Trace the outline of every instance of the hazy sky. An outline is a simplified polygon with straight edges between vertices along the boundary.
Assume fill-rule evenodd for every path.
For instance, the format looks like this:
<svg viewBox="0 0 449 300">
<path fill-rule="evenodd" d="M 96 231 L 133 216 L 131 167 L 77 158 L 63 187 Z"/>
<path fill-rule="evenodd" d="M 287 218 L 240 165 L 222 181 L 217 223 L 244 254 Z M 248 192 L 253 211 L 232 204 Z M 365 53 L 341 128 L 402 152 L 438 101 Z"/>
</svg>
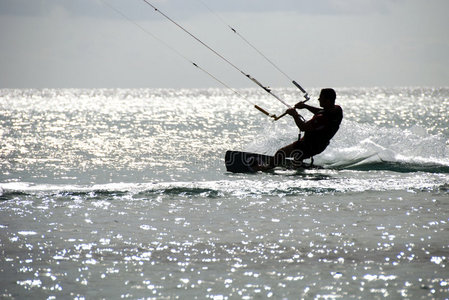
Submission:
<svg viewBox="0 0 449 300">
<path fill-rule="evenodd" d="M 222 21 L 234 27 L 292 78 L 306 87 L 411 86 L 449 86 L 449 0 L 208 0 L 148 0 L 215 49 L 241 69 L 268 86 L 289 86 L 288 80 L 234 34 Z M 0 88 L 117 87 L 214 87 L 220 85 L 162 43 L 143 31 L 140 27 L 151 33 L 234 88 L 254 86 L 254 84 L 165 19 L 142 0 L 0 0 Z M 113 10 L 111 5 L 130 18 L 132 23 Z M 216 14 L 211 13 L 203 4 L 207 4 Z"/>
</svg>

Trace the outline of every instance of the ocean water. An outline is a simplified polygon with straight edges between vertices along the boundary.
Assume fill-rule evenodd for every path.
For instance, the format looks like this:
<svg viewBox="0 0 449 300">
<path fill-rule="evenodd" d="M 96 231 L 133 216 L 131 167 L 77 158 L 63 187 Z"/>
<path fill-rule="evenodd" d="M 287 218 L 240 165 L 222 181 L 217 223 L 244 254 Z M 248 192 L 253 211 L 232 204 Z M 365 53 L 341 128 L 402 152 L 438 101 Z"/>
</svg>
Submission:
<svg viewBox="0 0 449 300">
<path fill-rule="evenodd" d="M 270 173 L 230 174 L 224 168 L 225 150 L 240 150 L 272 154 L 280 147 L 295 140 L 298 133 L 290 116 L 274 122 L 228 91 L 217 89 L 91 89 L 0 90 L 0 299 L 119 299 L 123 298 L 188 299 L 448 299 L 449 292 L 449 88 L 339 88 L 337 102 L 344 108 L 344 119 L 339 131 L 326 151 L 315 157 L 315 163 L 325 169 L 301 171 L 276 170 Z M 241 89 L 241 93 L 249 100 L 277 115 L 285 108 L 275 100 L 257 89 Z M 302 99 L 295 89 L 277 89 L 276 93 L 292 104 Z M 310 91 L 316 98 L 319 89 Z"/>
</svg>

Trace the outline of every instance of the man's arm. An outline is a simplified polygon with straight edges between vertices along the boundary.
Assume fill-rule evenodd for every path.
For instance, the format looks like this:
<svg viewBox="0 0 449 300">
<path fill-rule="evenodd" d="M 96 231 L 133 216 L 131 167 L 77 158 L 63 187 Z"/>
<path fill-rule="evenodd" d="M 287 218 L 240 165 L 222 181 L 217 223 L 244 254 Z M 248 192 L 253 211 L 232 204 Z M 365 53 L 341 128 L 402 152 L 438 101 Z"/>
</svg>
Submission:
<svg viewBox="0 0 449 300">
<path fill-rule="evenodd" d="M 302 102 L 300 102 L 295 105 L 295 108 L 300 109 L 306 108 L 307 109 L 312 113 L 315 114 L 317 113 L 322 109 L 308 105 Z"/>
<path fill-rule="evenodd" d="M 302 131 L 309 131 L 313 128 L 310 125 L 302 120 L 295 108 L 291 108 L 286 111 L 286 112 L 293 117 L 298 128 Z"/>
</svg>

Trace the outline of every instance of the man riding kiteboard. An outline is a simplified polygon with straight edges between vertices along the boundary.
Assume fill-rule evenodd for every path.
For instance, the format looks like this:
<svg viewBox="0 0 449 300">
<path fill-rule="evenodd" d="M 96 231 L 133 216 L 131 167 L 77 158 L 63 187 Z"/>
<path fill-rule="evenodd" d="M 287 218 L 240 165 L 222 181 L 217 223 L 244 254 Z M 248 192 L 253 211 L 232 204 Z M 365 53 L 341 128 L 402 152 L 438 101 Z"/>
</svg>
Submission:
<svg viewBox="0 0 449 300">
<path fill-rule="evenodd" d="M 280 166 L 286 165 L 286 158 L 292 158 L 294 167 L 300 168 L 303 160 L 310 158 L 324 151 L 332 138 L 338 130 L 343 117 L 343 112 L 341 107 L 335 104 L 336 94 L 334 89 L 326 88 L 321 90 L 319 98 L 320 108 L 310 106 L 302 102 L 297 103 L 294 108 L 287 109 L 287 114 L 293 117 L 296 124 L 300 131 L 304 132 L 304 137 L 300 136 L 297 141 L 278 150 L 272 159 L 266 164 L 260 163 L 256 160 L 252 168 L 255 171 L 265 171 Z M 305 121 L 298 113 L 295 109 L 303 109 L 306 108 L 315 115 L 309 121 Z"/>
</svg>

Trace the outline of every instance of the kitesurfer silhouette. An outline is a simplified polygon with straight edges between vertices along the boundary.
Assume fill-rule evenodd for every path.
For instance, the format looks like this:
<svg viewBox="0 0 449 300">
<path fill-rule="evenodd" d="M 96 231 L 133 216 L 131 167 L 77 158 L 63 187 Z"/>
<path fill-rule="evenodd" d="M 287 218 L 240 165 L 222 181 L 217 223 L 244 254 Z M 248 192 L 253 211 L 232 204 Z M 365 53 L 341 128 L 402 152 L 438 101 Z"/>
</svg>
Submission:
<svg viewBox="0 0 449 300">
<path fill-rule="evenodd" d="M 283 147 L 277 151 L 272 160 L 267 165 L 255 163 L 253 166 L 254 171 L 260 170 L 264 171 L 286 164 L 286 158 L 292 158 L 294 167 L 300 168 L 304 159 L 312 158 L 316 155 L 324 151 L 332 138 L 338 130 L 343 117 L 343 113 L 342 109 L 339 105 L 335 105 L 336 93 L 334 89 L 330 88 L 326 88 L 321 90 L 319 98 L 320 108 L 311 106 L 301 102 L 297 103 L 294 108 L 287 109 L 287 114 L 293 117 L 296 125 L 300 131 L 304 133 L 303 137 L 299 136 L 298 140 L 293 143 Z M 306 109 L 315 115 L 309 121 L 305 121 L 298 113 L 296 109 Z"/>
</svg>

